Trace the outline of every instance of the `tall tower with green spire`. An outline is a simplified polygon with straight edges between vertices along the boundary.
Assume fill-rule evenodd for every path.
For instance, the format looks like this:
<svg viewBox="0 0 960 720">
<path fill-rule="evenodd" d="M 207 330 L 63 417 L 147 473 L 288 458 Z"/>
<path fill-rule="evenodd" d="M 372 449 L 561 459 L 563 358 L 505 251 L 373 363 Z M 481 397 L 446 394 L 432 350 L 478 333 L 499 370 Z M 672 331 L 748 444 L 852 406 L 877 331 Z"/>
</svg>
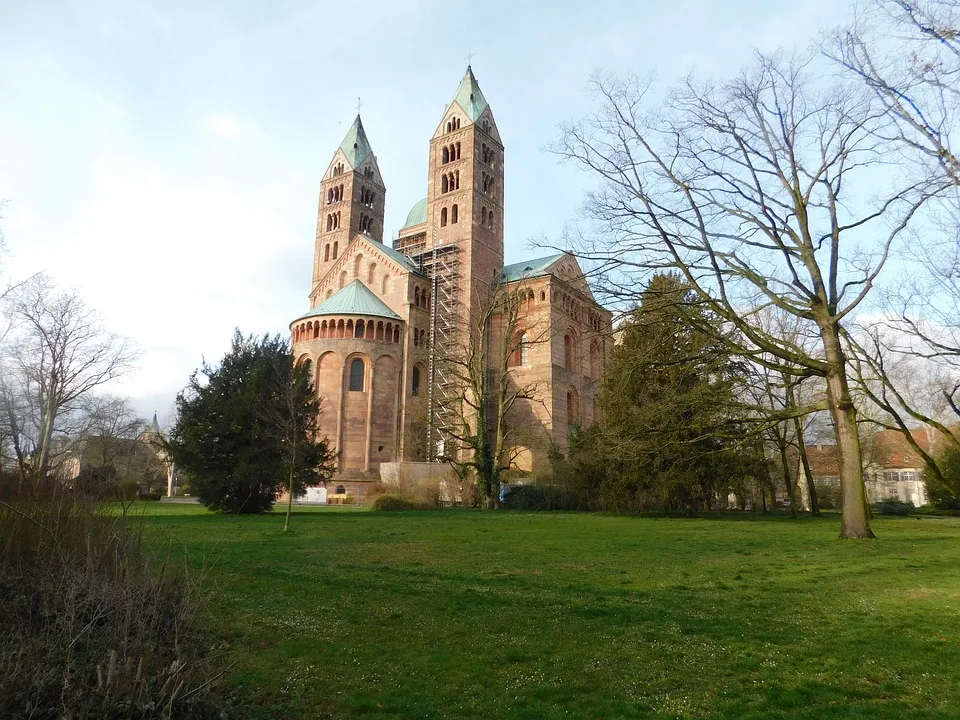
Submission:
<svg viewBox="0 0 960 720">
<path fill-rule="evenodd" d="M 426 249 L 454 246 L 458 248 L 459 302 L 466 315 L 486 293 L 503 264 L 503 164 L 504 150 L 492 111 L 480 88 L 471 66 L 467 65 L 464 77 L 447 107 L 430 143 L 427 207 L 427 228 Z"/>
<path fill-rule="evenodd" d="M 358 233 L 364 233 L 382 244 L 385 201 L 385 186 L 373 150 L 358 114 L 335 153 L 321 181 L 311 296 L 311 307 L 316 306 L 321 299 L 317 295 L 317 285 L 337 259 L 341 256 L 350 240 Z"/>
</svg>

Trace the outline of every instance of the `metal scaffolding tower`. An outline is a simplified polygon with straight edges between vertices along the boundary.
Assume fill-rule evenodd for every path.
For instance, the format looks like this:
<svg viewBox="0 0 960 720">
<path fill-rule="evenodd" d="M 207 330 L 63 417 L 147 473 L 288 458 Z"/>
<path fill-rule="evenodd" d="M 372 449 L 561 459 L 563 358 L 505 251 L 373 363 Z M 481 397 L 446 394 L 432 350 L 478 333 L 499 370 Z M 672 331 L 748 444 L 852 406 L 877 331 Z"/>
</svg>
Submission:
<svg viewBox="0 0 960 720">
<path fill-rule="evenodd" d="M 429 346 L 430 350 L 428 404 L 428 460 L 434 461 L 451 447 L 450 434 L 458 421 L 459 384 L 451 369 L 442 360 L 455 352 L 462 333 L 461 288 L 461 250 L 457 243 L 433 248 L 413 257 L 432 284 L 432 295 Z"/>
</svg>

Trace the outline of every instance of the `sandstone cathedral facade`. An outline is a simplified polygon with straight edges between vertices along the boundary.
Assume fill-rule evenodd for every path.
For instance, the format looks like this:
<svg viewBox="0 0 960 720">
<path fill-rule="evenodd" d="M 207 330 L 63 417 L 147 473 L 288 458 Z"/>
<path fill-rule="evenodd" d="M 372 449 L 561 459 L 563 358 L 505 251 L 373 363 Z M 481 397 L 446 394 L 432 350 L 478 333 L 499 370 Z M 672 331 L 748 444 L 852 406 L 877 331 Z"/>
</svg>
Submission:
<svg viewBox="0 0 960 720">
<path fill-rule="evenodd" d="M 290 324 L 296 361 L 310 363 L 317 393 L 323 399 L 319 432 L 338 453 L 338 484 L 360 497 L 384 461 L 433 461 L 444 455 L 445 431 L 455 421 L 452 400 L 459 394 L 437 359 L 442 347 L 450 348 L 490 293 L 507 293 L 520 300 L 521 314 L 509 363 L 510 382 L 534 389 L 533 397 L 517 401 L 507 418 L 513 444 L 508 462 L 520 470 L 533 470 L 545 464 L 551 443 L 564 448 L 572 424 L 590 425 L 597 419 L 599 382 L 611 346 L 611 316 L 596 301 L 573 255 L 562 253 L 504 266 L 504 147 L 493 115 L 470 66 L 430 140 L 426 198 L 415 204 L 390 247 L 384 243 L 385 182 L 359 114 L 334 155 L 321 181 L 309 310 Z"/>
</svg>

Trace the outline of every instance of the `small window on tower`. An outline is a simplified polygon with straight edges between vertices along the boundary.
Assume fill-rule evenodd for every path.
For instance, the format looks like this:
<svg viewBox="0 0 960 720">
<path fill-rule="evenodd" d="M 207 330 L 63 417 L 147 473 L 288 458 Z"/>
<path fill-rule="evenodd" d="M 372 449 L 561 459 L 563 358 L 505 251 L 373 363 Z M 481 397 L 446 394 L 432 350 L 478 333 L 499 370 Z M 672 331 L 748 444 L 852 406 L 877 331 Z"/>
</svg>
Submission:
<svg viewBox="0 0 960 720">
<path fill-rule="evenodd" d="M 442 163 L 447 164 L 450 160 L 450 155 L 448 147 L 444 147 L 442 151 Z"/>
<path fill-rule="evenodd" d="M 447 225 L 447 209 L 442 207 L 440 217 L 440 226 L 443 227 Z"/>
<path fill-rule="evenodd" d="M 416 396 L 420 395 L 421 373 L 419 366 L 414 366 L 412 373 L 412 395 Z"/>
<path fill-rule="evenodd" d="M 458 205 L 454 204 L 451 209 L 451 224 L 456 224 L 458 221 Z"/>
</svg>

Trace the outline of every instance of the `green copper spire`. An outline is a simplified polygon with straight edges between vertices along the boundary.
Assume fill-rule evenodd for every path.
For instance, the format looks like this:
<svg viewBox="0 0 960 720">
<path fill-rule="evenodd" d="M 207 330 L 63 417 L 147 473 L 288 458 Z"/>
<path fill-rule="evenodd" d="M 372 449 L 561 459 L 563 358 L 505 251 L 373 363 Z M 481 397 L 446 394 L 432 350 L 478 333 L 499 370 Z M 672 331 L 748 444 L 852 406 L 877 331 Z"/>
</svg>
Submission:
<svg viewBox="0 0 960 720">
<path fill-rule="evenodd" d="M 352 169 L 356 170 L 372 153 L 372 149 L 361 122 L 359 113 L 341 143 L 340 147 Z"/>
<path fill-rule="evenodd" d="M 478 83 L 470 65 L 468 65 L 465 75 L 456 93 L 454 99 L 467 114 L 473 122 L 476 122 L 482 113 L 489 106 L 481 91 Z"/>
</svg>

